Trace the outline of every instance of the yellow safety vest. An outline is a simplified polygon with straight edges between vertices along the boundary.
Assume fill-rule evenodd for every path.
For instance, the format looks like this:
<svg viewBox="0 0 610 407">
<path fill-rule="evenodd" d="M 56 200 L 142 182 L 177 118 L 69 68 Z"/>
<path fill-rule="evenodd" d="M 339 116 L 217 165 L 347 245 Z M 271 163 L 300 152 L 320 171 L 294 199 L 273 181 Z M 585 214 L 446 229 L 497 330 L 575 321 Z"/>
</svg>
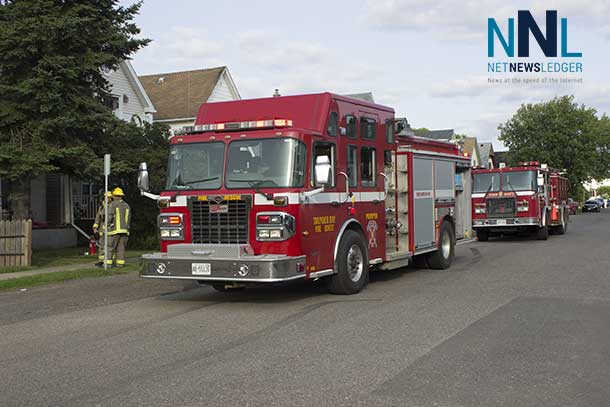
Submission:
<svg viewBox="0 0 610 407">
<path fill-rule="evenodd" d="M 114 200 L 109 206 L 108 211 L 109 216 L 108 223 L 109 230 L 108 235 L 112 235 L 123 234 L 129 235 L 130 213 L 130 208 L 128 204 L 122 200 L 118 201 Z"/>
</svg>

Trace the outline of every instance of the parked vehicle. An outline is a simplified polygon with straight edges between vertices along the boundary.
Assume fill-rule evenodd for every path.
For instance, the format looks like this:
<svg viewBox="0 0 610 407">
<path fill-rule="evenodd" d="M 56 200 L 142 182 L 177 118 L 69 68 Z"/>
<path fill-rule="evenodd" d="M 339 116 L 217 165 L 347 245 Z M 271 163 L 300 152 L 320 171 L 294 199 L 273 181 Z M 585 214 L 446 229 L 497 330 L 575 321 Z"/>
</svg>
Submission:
<svg viewBox="0 0 610 407">
<path fill-rule="evenodd" d="M 579 203 L 575 201 L 571 198 L 569 198 L 568 201 L 569 213 L 570 215 L 574 215 L 577 214 L 578 206 L 579 208 Z"/>
<path fill-rule="evenodd" d="M 600 208 L 604 208 L 605 206 L 605 202 L 603 198 L 599 197 L 594 199 L 598 202 L 598 203 L 600 207 Z"/>
<path fill-rule="evenodd" d="M 589 200 L 584 203 L 582 208 L 582 212 L 599 212 L 601 211 L 599 201 L 595 200 Z"/>
<path fill-rule="evenodd" d="M 463 185 L 456 185 L 456 179 L 470 181 L 470 158 L 464 156 L 455 144 L 416 137 L 405 130 L 404 121 L 395 121 L 393 108 L 328 93 L 202 104 L 195 125 L 172 137 L 166 190 L 158 196 L 148 193 L 148 171 L 144 162 L 140 167 L 139 185 L 144 194 L 158 200 L 161 252 L 143 255 L 140 276 L 144 278 L 196 280 L 222 291 L 250 284 L 326 278 L 329 290 L 334 293 L 349 294 L 360 292 L 368 282 L 369 269 L 390 269 L 403 267 L 411 261 L 434 269 L 447 269 L 453 261 L 456 241 L 463 221 L 458 214 L 471 214 L 469 193 L 459 193 Z"/>
<path fill-rule="evenodd" d="M 476 232 L 478 240 L 487 241 L 490 235 L 512 233 L 523 231 L 535 232 L 540 240 L 547 240 L 550 231 L 561 235 L 567 231 L 569 220 L 568 196 L 569 184 L 568 180 L 557 171 L 537 162 L 526 162 L 514 167 L 504 167 L 493 169 L 479 169 L 473 170 L 472 204 L 473 216 L 473 228 Z"/>
</svg>

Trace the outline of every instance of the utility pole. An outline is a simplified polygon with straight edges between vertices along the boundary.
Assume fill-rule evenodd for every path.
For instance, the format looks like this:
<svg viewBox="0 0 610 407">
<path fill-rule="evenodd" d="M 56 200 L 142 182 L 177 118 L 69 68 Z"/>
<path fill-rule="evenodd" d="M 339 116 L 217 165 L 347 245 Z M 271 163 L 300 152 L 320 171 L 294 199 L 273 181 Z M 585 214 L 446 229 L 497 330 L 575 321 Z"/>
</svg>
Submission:
<svg viewBox="0 0 610 407">
<path fill-rule="evenodd" d="M 104 197 L 104 270 L 107 271 L 108 265 L 108 209 L 108 178 L 110 174 L 111 158 L 110 154 L 104 154 L 104 176 L 105 180 Z"/>
</svg>

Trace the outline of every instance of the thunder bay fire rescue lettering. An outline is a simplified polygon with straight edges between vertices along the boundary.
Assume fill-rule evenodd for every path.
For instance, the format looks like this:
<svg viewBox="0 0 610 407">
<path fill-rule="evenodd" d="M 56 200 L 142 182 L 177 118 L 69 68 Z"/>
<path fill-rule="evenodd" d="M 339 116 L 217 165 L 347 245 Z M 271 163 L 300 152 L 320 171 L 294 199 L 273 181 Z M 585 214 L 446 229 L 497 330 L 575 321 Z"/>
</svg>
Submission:
<svg viewBox="0 0 610 407">
<path fill-rule="evenodd" d="M 568 52 L 568 18 L 561 18 L 560 22 L 561 32 L 558 37 L 558 15 L 557 10 L 546 10 L 546 31 L 544 35 L 529 10 L 518 10 L 517 41 L 518 48 L 515 47 L 515 23 L 514 18 L 508 18 L 507 32 L 505 36 L 494 18 L 488 18 L 488 58 L 495 58 L 495 37 L 508 58 L 514 58 L 516 49 L 518 58 L 530 58 L 530 35 L 531 33 L 546 58 L 582 58 L 582 52 Z M 583 73 L 583 62 L 555 60 L 551 62 L 536 61 L 530 62 L 489 61 L 487 65 L 487 73 Z M 562 46 L 558 53 L 558 45 L 559 41 Z"/>
<path fill-rule="evenodd" d="M 316 233 L 325 232 L 333 232 L 335 224 L 335 215 L 325 216 L 313 217 L 314 230 Z"/>
</svg>

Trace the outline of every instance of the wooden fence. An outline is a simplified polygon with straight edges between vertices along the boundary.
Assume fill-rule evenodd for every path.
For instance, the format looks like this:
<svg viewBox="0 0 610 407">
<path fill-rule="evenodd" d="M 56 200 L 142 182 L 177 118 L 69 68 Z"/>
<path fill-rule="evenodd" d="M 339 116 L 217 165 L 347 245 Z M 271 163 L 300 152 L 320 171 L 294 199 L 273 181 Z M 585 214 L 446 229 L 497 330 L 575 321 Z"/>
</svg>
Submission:
<svg viewBox="0 0 610 407">
<path fill-rule="evenodd" d="M 30 266 L 32 255 L 32 220 L 17 220 L 15 221 L 0 221 L 0 267 L 23 266 Z"/>
</svg>

